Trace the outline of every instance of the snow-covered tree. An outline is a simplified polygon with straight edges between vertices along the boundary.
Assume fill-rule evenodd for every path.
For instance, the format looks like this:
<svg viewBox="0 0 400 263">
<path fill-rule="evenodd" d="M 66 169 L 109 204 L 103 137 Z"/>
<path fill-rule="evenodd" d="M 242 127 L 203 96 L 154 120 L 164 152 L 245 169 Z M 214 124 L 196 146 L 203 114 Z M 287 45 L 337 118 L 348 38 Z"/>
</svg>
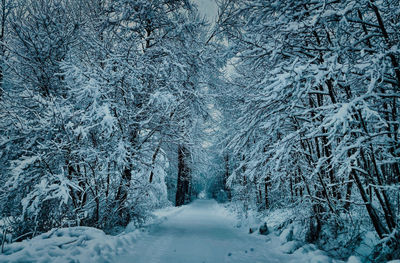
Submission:
<svg viewBox="0 0 400 263">
<path fill-rule="evenodd" d="M 7 65 L 10 69 L 10 85 L 4 93 L 11 98 L 3 108 L 8 117 L 2 120 L 1 147 L 7 151 L 1 170 L 5 174 L 2 179 L 7 189 L 1 194 L 2 215 L 15 219 L 15 234 L 28 237 L 55 227 L 71 225 L 85 225 L 108 229 L 118 226 L 125 226 L 131 221 L 139 223 L 155 208 L 168 204 L 166 177 L 172 163 L 179 163 L 184 168 L 173 171 L 181 175 L 185 172 L 185 202 L 190 199 L 190 191 L 192 172 L 197 170 L 192 166 L 192 159 L 200 152 L 195 134 L 200 131 L 199 125 L 206 114 L 206 106 L 201 83 L 208 81 L 208 64 L 202 60 L 204 51 L 206 25 L 198 16 L 194 7 L 189 1 L 100 1 L 51 0 L 47 1 L 33 1 L 25 5 L 18 5 L 13 9 L 11 26 L 12 38 L 7 45 L 10 55 Z M 175 151 L 172 156 L 166 155 L 172 147 L 185 151 Z"/>
<path fill-rule="evenodd" d="M 355 211 L 363 211 L 370 219 L 369 224 L 381 238 L 396 235 L 398 222 L 396 216 L 399 160 L 397 155 L 398 137 L 397 95 L 400 81 L 398 66 L 398 2 L 346 1 L 315 2 L 309 1 L 278 1 L 225 1 L 221 7 L 220 26 L 232 50 L 236 55 L 236 67 L 232 90 L 238 91 L 239 113 L 234 125 L 229 147 L 239 156 L 236 172 L 231 175 L 229 182 L 240 187 L 237 194 L 248 198 L 251 192 L 254 197 L 249 199 L 260 202 L 264 190 L 264 206 L 286 206 L 291 202 L 295 207 L 309 205 L 310 228 L 307 237 L 310 242 L 323 238 L 322 228 L 329 228 L 334 232 L 349 225 L 347 215 Z M 398 248 L 398 243 L 392 240 L 387 243 L 393 252 Z"/>
</svg>

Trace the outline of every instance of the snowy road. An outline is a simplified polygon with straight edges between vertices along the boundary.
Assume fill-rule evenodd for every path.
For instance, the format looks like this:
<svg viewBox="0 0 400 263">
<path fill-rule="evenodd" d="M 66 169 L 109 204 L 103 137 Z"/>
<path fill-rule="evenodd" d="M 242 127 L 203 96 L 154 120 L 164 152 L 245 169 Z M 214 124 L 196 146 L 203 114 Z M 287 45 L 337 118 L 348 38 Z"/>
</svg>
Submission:
<svg viewBox="0 0 400 263">
<path fill-rule="evenodd" d="M 150 227 L 148 233 L 139 238 L 132 248 L 132 252 L 116 259 L 115 262 L 134 263 L 159 263 L 163 262 L 180 263 L 204 262 L 211 263 L 234 262 L 244 262 L 248 263 L 259 262 L 304 262 L 304 258 L 293 255 L 283 254 L 279 249 L 279 241 L 255 234 L 250 235 L 242 229 L 234 228 L 235 220 L 223 207 L 212 200 L 197 200 L 191 204 L 183 207 L 168 215 L 159 223 Z"/>
</svg>

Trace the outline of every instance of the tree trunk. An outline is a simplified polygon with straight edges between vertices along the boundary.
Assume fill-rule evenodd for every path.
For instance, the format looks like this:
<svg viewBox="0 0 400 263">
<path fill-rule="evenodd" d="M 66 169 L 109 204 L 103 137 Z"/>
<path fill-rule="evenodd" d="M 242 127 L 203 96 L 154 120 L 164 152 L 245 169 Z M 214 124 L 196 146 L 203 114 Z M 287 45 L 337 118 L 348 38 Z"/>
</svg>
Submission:
<svg viewBox="0 0 400 263">
<path fill-rule="evenodd" d="M 231 194 L 230 190 L 227 185 L 227 181 L 230 175 L 229 164 L 229 155 L 226 153 L 224 157 L 225 165 L 225 171 L 223 183 L 224 183 L 224 189 L 227 195 L 229 201 L 230 199 L 231 201 Z"/>
<path fill-rule="evenodd" d="M 265 178 L 264 188 L 265 198 L 265 209 L 268 209 L 269 208 L 269 204 L 268 189 L 268 178 Z"/>
<path fill-rule="evenodd" d="M 188 158 L 189 152 L 185 146 L 179 144 L 178 149 L 178 173 L 177 184 L 176 197 L 176 201 L 175 205 L 178 206 L 184 205 L 190 201 L 190 193 L 191 183 L 190 170 L 188 166 L 187 160 Z"/>
</svg>

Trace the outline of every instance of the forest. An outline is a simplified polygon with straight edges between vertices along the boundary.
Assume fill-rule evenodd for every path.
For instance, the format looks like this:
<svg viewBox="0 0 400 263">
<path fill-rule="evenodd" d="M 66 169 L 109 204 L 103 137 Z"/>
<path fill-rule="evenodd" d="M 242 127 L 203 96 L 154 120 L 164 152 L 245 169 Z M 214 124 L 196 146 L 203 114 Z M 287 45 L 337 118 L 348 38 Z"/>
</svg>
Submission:
<svg viewBox="0 0 400 263">
<path fill-rule="evenodd" d="M 217 0 L 218 15 L 211 21 L 198 11 L 198 1 L 177 0 L 0 0 L 0 185 L 0 236 L 1 254 L 11 244 L 31 239 L 51 230 L 84 226 L 99 229 L 114 236 L 130 225 L 142 227 L 157 209 L 173 206 L 185 206 L 201 196 L 216 200 L 233 210 L 243 222 L 254 217 L 268 216 L 277 211 L 288 211 L 279 229 L 292 229 L 292 239 L 316 246 L 337 260 L 348 260 L 369 233 L 376 237 L 364 262 L 384 262 L 400 258 L 400 0 Z"/>
</svg>

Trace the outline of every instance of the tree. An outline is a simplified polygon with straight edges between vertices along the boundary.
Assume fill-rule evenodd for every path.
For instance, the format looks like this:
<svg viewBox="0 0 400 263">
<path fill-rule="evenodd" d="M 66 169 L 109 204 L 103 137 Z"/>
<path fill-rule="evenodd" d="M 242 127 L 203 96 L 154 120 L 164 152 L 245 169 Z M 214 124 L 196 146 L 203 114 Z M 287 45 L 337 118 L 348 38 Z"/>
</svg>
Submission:
<svg viewBox="0 0 400 263">
<path fill-rule="evenodd" d="M 236 172 L 228 180 L 235 185 L 241 185 L 237 194 L 247 196 L 265 186 L 265 197 L 269 186 L 280 191 L 269 192 L 269 203 L 273 206 L 285 206 L 290 202 L 293 206 L 310 204 L 310 225 L 308 240 L 313 242 L 323 238 L 320 230 L 329 223 L 344 229 L 348 224 L 343 214 L 358 208 L 357 203 L 362 204 L 377 235 L 382 238 L 396 232 L 395 200 L 397 194 L 391 190 L 395 182 L 390 178 L 397 178 L 398 161 L 394 149 L 398 146 L 396 132 L 398 124 L 396 95 L 398 87 L 397 66 L 399 55 L 395 40 L 397 36 L 396 21 L 392 8 L 399 5 L 389 1 L 378 3 L 367 1 L 322 2 L 296 1 L 225 1 L 221 8 L 220 26 L 236 57 L 234 88 L 238 91 L 239 113 L 234 126 L 237 131 L 231 137 L 229 149 L 242 156 L 237 160 Z M 398 243 L 391 239 L 388 243 L 392 251 L 396 251 Z"/>
<path fill-rule="evenodd" d="M 12 14 L 10 25 L 12 36 L 7 44 L 10 86 L 4 91 L 11 99 L 4 106 L 4 112 L 9 116 L 1 121 L 1 145 L 9 154 L 1 157 L 4 162 L 4 181 L 7 189 L 2 196 L 2 216 L 15 218 L 14 234 L 23 238 L 33 236 L 54 227 L 81 225 L 93 226 L 108 230 L 117 226 L 125 226 L 132 221 L 140 224 L 154 208 L 168 204 L 165 179 L 169 164 L 179 160 L 173 156 L 169 159 L 166 152 L 170 146 L 184 147 L 191 156 L 197 154 L 193 135 L 197 130 L 198 114 L 205 115 L 204 99 L 201 95 L 200 82 L 205 80 L 206 63 L 202 63 L 199 48 L 204 42 L 205 23 L 198 18 L 189 1 L 99 1 L 52 0 L 48 1 L 35 1 L 26 5 L 18 5 Z M 185 180 L 185 201 L 189 200 L 190 181 Z M 188 172 L 191 158 L 187 158 L 183 165 Z"/>
</svg>

